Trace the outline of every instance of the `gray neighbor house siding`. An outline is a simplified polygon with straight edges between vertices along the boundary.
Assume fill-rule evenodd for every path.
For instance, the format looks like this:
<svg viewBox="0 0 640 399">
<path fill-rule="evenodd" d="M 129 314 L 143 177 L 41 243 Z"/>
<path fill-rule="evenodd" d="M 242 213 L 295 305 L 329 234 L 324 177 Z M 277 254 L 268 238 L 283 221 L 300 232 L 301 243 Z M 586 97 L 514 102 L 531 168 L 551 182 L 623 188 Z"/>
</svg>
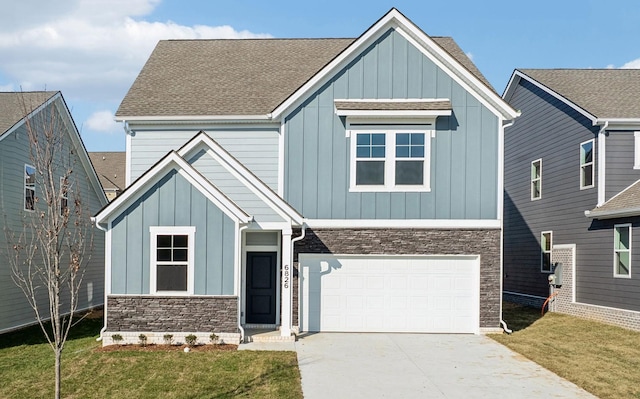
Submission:
<svg viewBox="0 0 640 399">
<path fill-rule="evenodd" d="M 390 29 L 320 89 L 310 95 L 307 101 L 286 117 L 284 192 L 284 199 L 308 218 L 319 219 L 497 219 L 498 163 L 498 118 L 396 31 Z M 350 139 L 345 136 L 345 120 L 335 114 L 334 99 L 358 99 L 362 98 L 450 98 L 453 110 L 451 117 L 437 117 L 435 137 L 431 139 L 431 190 L 427 192 L 390 192 L 367 193 L 349 192 L 349 175 Z"/>
<path fill-rule="evenodd" d="M 591 120 L 571 107 L 522 78 L 507 100 L 514 108 L 522 111 L 522 115 L 505 133 L 504 260 L 504 289 L 506 298 L 517 299 L 513 294 L 525 294 L 531 304 L 539 306 L 551 292 L 547 278 L 549 273 L 541 272 L 541 232 L 552 231 L 552 245 L 575 244 L 575 284 L 564 284 L 575 289 L 575 302 L 585 304 L 636 311 L 640 311 L 640 280 L 637 276 L 637 255 L 632 255 L 632 278 L 613 278 L 614 241 L 613 224 L 633 223 L 632 248 L 640 248 L 640 217 L 599 220 L 586 217 L 585 211 L 593 209 L 598 202 L 598 133 L 601 127 L 593 125 Z M 640 171 L 633 169 L 633 132 L 608 130 L 606 142 L 606 201 L 640 178 Z M 580 143 L 594 138 L 594 187 L 580 190 Z M 531 200 L 531 162 L 542 158 L 542 180 L 541 199 Z M 579 314 L 589 317 L 589 310 Z"/>
<path fill-rule="evenodd" d="M 5 231 L 12 231 L 17 234 L 29 231 L 28 222 L 35 213 L 24 210 L 25 192 L 24 172 L 25 164 L 35 166 L 31 160 L 26 128 L 23 124 L 9 133 L 0 132 L 0 287 L 0 333 L 36 323 L 34 311 L 28 303 L 21 289 L 13 282 L 10 264 L 7 258 L 9 247 Z M 86 309 L 102 305 L 104 301 L 104 233 L 90 226 L 86 237 L 93 239 L 93 246 L 85 255 L 85 272 L 79 294 L 78 309 Z M 81 147 L 75 146 L 76 153 L 72 155 L 71 162 L 73 166 L 72 184 L 80 193 L 80 197 L 87 209 L 86 219 L 106 204 L 106 197 L 100 197 L 100 186 L 96 179 L 97 186 L 91 184 L 88 174 L 79 158 L 78 152 L 86 151 Z M 73 128 L 73 122 L 66 118 L 65 104 L 61 96 L 39 112 L 51 115 L 51 107 L 56 107 L 67 128 L 59 131 L 64 135 L 64 149 L 60 152 L 68 154 L 71 147 L 71 135 L 76 134 L 66 129 Z M 42 314 L 47 315 L 47 290 L 43 287 L 38 298 Z M 36 184 L 36 197 L 42 196 L 41 188 Z M 43 97 L 35 93 L 38 100 L 43 100 Z M 25 98 L 29 98 L 29 93 L 24 93 Z M 2 93 L 7 94 L 21 95 L 14 93 Z M 42 203 L 38 208 L 43 209 Z"/>
</svg>

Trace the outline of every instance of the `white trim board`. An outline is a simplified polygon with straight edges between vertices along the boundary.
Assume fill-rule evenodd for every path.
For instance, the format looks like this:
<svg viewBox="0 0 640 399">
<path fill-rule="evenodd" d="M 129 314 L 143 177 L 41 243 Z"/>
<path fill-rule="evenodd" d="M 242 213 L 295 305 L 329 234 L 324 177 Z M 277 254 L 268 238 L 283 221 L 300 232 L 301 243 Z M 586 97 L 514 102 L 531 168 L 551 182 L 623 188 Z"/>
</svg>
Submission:
<svg viewBox="0 0 640 399">
<path fill-rule="evenodd" d="M 451 228 L 460 229 L 501 229 L 501 220 L 474 220 L 452 219 L 352 219 L 307 219 L 306 221 L 308 228 L 399 228 L 397 229 L 418 228 L 447 229 Z"/>
</svg>

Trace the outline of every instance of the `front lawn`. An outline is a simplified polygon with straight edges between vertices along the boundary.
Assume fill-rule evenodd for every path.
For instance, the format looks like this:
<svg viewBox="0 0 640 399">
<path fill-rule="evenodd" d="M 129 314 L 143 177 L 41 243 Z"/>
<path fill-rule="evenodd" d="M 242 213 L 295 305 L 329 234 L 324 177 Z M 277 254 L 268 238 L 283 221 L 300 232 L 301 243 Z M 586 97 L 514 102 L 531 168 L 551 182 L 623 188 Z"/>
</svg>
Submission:
<svg viewBox="0 0 640 399">
<path fill-rule="evenodd" d="M 540 310 L 505 304 L 503 318 L 515 332 L 510 335 L 490 335 L 490 337 L 597 396 L 601 398 L 640 398 L 640 333 L 596 322 L 557 313 L 547 313 L 540 318 Z"/>
<path fill-rule="evenodd" d="M 62 398 L 155 398 L 233 398 L 237 397 L 282 398 L 302 398 L 301 386 L 296 354 L 292 352 L 214 351 L 194 351 L 187 353 L 176 351 L 147 351 L 123 350 L 104 352 L 97 351 L 101 344 L 95 341 L 102 324 L 101 319 L 85 319 L 74 328 L 74 336 L 68 341 L 63 354 L 63 365 Z M 43 342 L 39 328 L 28 329 L 0 336 L 0 398 L 51 398 L 53 391 L 53 353 L 47 344 Z"/>
</svg>

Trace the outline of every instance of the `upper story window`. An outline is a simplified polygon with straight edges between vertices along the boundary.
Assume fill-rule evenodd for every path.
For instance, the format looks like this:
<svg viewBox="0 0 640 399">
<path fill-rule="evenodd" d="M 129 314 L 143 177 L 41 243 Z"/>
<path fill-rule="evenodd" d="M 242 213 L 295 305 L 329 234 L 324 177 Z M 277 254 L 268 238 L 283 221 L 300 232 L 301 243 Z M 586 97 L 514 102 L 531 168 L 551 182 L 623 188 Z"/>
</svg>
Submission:
<svg viewBox="0 0 640 399">
<path fill-rule="evenodd" d="M 531 200 L 536 200 L 541 198 L 542 182 L 542 159 L 538 159 L 531 163 Z"/>
<path fill-rule="evenodd" d="M 552 272 L 552 266 L 551 262 L 552 258 L 552 235 L 553 235 L 551 231 L 546 231 L 541 233 L 541 272 Z"/>
<path fill-rule="evenodd" d="M 640 131 L 636 131 L 635 133 L 634 131 L 634 169 L 640 169 Z"/>
<path fill-rule="evenodd" d="M 68 182 L 67 178 L 63 177 L 60 177 L 60 214 L 63 215 L 68 211 L 68 188 L 69 190 Z"/>
<path fill-rule="evenodd" d="M 36 184 L 35 180 L 36 168 L 30 165 L 25 164 L 24 169 L 24 209 L 30 211 L 35 211 L 35 196 Z"/>
<path fill-rule="evenodd" d="M 594 175 L 595 171 L 594 164 L 594 139 L 587 141 L 580 144 L 580 189 L 584 189 L 594 187 Z"/>
<path fill-rule="evenodd" d="M 429 160 L 431 131 L 401 127 L 391 127 L 383 130 L 377 127 L 372 129 L 362 130 L 351 129 L 352 155 L 350 187 L 350 191 L 429 191 L 429 179 L 430 175 Z"/>
<path fill-rule="evenodd" d="M 614 225 L 614 277 L 631 277 L 631 224 Z"/>
<path fill-rule="evenodd" d="M 193 294 L 194 286 L 194 245 L 195 227 L 190 226 L 184 227 L 166 227 L 152 226 L 150 230 L 150 246 L 151 250 L 150 275 L 150 293 L 162 295 L 184 295 Z"/>
</svg>

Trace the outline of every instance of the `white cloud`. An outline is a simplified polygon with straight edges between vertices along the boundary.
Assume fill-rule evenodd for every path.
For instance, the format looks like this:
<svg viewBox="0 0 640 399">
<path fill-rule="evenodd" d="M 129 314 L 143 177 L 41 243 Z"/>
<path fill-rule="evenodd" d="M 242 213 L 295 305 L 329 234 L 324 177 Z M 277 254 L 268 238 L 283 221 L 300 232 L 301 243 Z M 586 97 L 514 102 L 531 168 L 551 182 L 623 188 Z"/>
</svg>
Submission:
<svg viewBox="0 0 640 399">
<path fill-rule="evenodd" d="M 83 125 L 83 128 L 87 126 L 87 128 L 97 132 L 112 133 L 121 132 L 122 128 L 121 123 L 115 122 L 113 112 L 109 110 L 104 110 L 95 112 L 87 119 Z"/>
<path fill-rule="evenodd" d="M 626 63 L 619 68 L 623 69 L 640 69 L 640 58 L 633 60 Z"/>
</svg>

